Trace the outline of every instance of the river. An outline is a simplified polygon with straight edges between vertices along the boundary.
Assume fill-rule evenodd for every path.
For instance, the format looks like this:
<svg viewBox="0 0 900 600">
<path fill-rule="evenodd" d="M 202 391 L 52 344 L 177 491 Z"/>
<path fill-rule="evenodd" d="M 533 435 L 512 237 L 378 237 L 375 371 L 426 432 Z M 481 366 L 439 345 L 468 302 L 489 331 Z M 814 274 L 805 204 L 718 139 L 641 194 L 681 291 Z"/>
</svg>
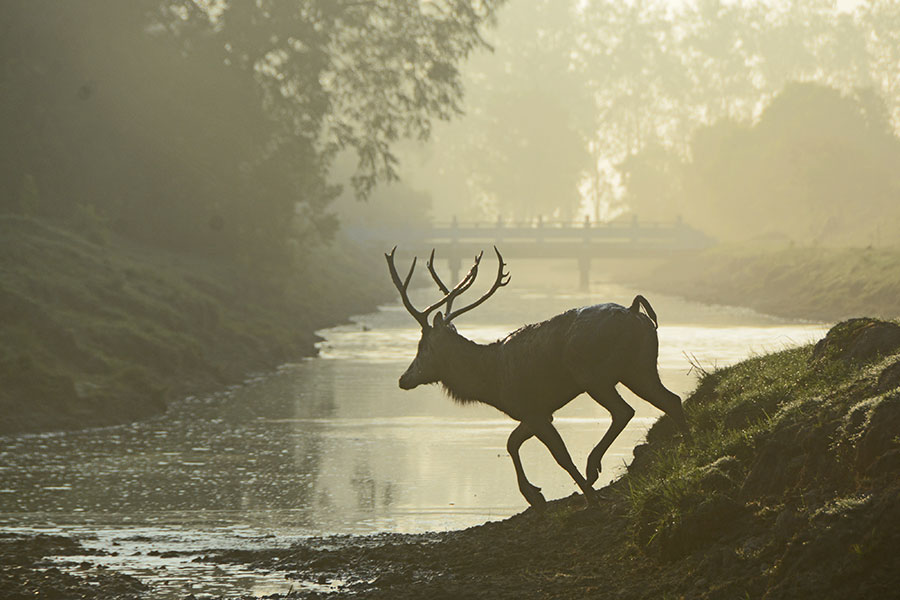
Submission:
<svg viewBox="0 0 900 600">
<path fill-rule="evenodd" d="M 191 562 L 205 548 L 250 548 L 284 546 L 308 536 L 458 529 L 510 516 L 528 507 L 518 491 L 504 441 L 515 423 L 490 407 L 454 404 L 434 385 L 403 392 L 396 381 L 414 355 L 419 334 L 417 325 L 398 302 L 323 332 L 318 357 L 290 364 L 209 396 L 187 398 L 172 405 L 166 415 L 142 423 L 86 431 L 0 438 L 0 531 L 75 535 L 85 546 L 111 553 L 89 561 L 136 575 L 167 595 L 286 592 L 290 585 L 282 577 Z M 828 328 L 824 324 L 788 322 L 740 308 L 702 305 L 656 294 L 648 296 L 659 316 L 660 372 L 664 384 L 684 398 L 697 383 L 688 358 L 706 369 L 728 365 L 753 354 L 778 350 L 820 338 Z M 603 302 L 630 303 L 636 291 L 610 283 L 594 283 L 588 291 L 576 292 L 574 267 L 550 264 L 540 271 L 514 275 L 513 282 L 480 307 L 458 319 L 460 333 L 487 343 L 526 323 L 540 321 L 569 308 Z M 558 412 L 555 421 L 579 468 L 609 423 L 608 414 L 585 395 Z M 659 411 L 622 389 L 638 413 L 604 458 L 600 485 L 619 476 Z M 578 489 L 537 440 L 525 443 L 521 455 L 530 480 L 542 488 L 547 500 L 570 495 Z M 435 297 L 432 290 L 417 290 L 412 297 L 422 307 Z"/>
</svg>

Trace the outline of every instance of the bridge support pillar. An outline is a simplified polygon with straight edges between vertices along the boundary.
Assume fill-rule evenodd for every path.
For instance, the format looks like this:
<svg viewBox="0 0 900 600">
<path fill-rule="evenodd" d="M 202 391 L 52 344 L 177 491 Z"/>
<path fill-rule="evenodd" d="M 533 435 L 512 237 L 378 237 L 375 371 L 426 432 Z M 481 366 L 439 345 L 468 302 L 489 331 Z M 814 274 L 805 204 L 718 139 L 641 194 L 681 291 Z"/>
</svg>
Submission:
<svg viewBox="0 0 900 600">
<path fill-rule="evenodd" d="M 590 274 L 591 260 L 590 256 L 583 255 L 578 258 L 579 278 L 579 285 L 580 289 L 584 290 L 588 289 L 590 281 Z"/>
<path fill-rule="evenodd" d="M 451 272 L 451 284 L 447 287 L 452 287 L 460 280 L 461 262 L 460 252 L 454 251 L 448 258 L 448 265 Z"/>
</svg>

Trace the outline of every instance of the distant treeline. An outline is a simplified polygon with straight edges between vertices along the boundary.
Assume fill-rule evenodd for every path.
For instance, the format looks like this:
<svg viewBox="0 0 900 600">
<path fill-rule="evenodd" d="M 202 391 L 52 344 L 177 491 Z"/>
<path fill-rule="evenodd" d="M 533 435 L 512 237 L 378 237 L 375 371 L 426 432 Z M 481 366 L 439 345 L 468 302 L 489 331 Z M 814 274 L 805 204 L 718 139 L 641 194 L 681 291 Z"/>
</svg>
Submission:
<svg viewBox="0 0 900 600">
<path fill-rule="evenodd" d="M 611 218 L 625 209 L 646 220 L 683 217 L 724 238 L 788 235 L 799 242 L 868 243 L 897 236 L 898 172 L 896 133 L 900 126 L 900 3 L 892 0 L 862 0 L 852 12 L 841 11 L 833 0 L 792 0 L 783 2 L 692 0 L 682 2 L 599 0 L 535 0 L 509 3 L 499 14 L 499 27 L 488 36 L 495 53 L 475 55 L 466 68 L 466 118 L 438 128 L 427 165 L 408 169 L 413 182 L 430 182 L 438 210 L 460 198 L 471 198 L 470 211 L 519 218 L 580 216 L 586 200 L 601 217 Z"/>
<path fill-rule="evenodd" d="M 396 179 L 394 143 L 404 137 L 427 138 L 433 121 L 457 115 L 462 91 L 458 63 L 484 44 L 481 33 L 502 0 L 420 2 L 416 0 L 318 0 L 239 2 L 210 2 L 145 0 L 73 2 L 49 0 L 5 0 L 0 9 L 0 212 L 59 219 L 100 240 L 110 231 L 180 251 L 208 253 L 251 264 L 276 263 L 313 242 L 331 236 L 337 224 L 329 206 L 341 191 L 330 172 L 337 157 L 348 154 L 355 157 L 351 186 L 358 197 L 369 194 L 377 183 Z"/>
<path fill-rule="evenodd" d="M 900 112 L 900 4 L 891 0 L 863 0 L 852 13 L 839 11 L 832 0 L 794 0 L 782 3 L 698 1 L 542 0 L 506 2 L 502 0 L 263 0 L 258 2 L 6 0 L 0 10 L 0 212 L 61 218 L 99 239 L 110 230 L 170 248 L 226 256 L 248 264 L 276 263 L 335 232 L 337 197 L 382 197 L 375 210 L 345 203 L 347 217 L 364 224 L 383 213 L 396 221 L 422 216 L 431 202 L 436 215 L 577 218 L 586 210 L 606 219 L 626 211 L 648 220 L 680 217 L 724 239 L 773 236 L 803 243 L 877 244 L 894 238 L 900 228 L 897 138 Z M 400 173 L 422 194 L 409 187 L 383 187 Z M 426 147 L 402 141 L 432 139 Z"/>
<path fill-rule="evenodd" d="M 680 217 L 726 240 L 758 239 L 778 242 L 837 245 L 876 245 L 896 243 L 900 229 L 900 140 L 894 134 L 883 100 L 869 89 L 843 94 L 831 87 L 810 83 L 791 83 L 763 111 L 759 119 L 752 123 L 725 119 L 695 131 L 687 158 L 659 144 L 650 144 L 619 165 L 627 186 L 626 202 L 634 213 L 663 219 Z"/>
</svg>

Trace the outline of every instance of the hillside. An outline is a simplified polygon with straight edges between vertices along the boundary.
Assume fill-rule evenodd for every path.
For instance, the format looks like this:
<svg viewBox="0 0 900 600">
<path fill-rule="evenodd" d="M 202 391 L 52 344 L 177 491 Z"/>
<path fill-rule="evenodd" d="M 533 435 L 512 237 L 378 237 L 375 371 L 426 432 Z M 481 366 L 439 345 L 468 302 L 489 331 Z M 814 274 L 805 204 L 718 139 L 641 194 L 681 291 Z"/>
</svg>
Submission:
<svg viewBox="0 0 900 600">
<path fill-rule="evenodd" d="M 343 590 L 363 593 L 365 598 L 874 598 L 891 597 L 900 585 L 900 435 L 900 325 L 864 318 L 837 324 L 820 344 L 751 359 L 705 376 L 685 404 L 694 433 L 689 441 L 677 435 L 665 416 L 653 427 L 626 475 L 602 490 L 600 507 L 586 511 L 578 495 L 551 503 L 543 515 L 532 509 L 507 520 L 456 532 L 409 536 L 387 535 L 364 538 L 325 538 L 283 550 L 217 553 L 207 560 L 247 563 L 261 569 L 286 571 L 291 578 L 319 583 L 340 582 Z M 303 586 L 295 597 L 321 597 Z"/>
<path fill-rule="evenodd" d="M 900 318 L 900 247 L 856 248 L 830 248 L 804 247 L 775 249 L 763 246 L 743 245 L 713 248 L 691 257 L 681 257 L 648 267 L 624 271 L 625 265 L 611 265 L 611 269 L 619 269 L 618 280 L 630 282 L 644 290 L 673 294 L 700 302 L 750 307 L 762 313 L 791 318 L 831 322 L 863 315 L 884 318 Z"/>
<path fill-rule="evenodd" d="M 249 372 L 269 369 L 314 353 L 315 330 L 342 321 L 354 313 L 365 312 L 391 295 L 385 279 L 372 281 L 370 260 L 360 250 L 345 256 L 326 248 L 312 253 L 292 272 L 238 270 L 228 263 L 152 249 L 110 236 L 84 236 L 42 221 L 22 217 L 0 216 L 0 415 L 0 434 L 100 426 L 125 422 L 161 413 L 168 402 L 201 390 L 217 389 L 243 379 Z"/>
</svg>

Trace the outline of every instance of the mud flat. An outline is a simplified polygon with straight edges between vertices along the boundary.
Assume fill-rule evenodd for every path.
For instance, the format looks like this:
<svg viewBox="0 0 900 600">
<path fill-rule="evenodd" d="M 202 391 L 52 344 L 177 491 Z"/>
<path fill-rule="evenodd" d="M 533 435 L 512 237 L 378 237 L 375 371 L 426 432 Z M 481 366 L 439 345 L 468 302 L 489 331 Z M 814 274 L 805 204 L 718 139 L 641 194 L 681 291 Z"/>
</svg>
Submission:
<svg viewBox="0 0 900 600">
<path fill-rule="evenodd" d="M 150 589 L 135 578 L 100 568 L 88 561 L 73 562 L 65 559 L 71 556 L 82 558 L 91 553 L 77 542 L 67 537 L 42 535 L 28 536 L 0 533 L 0 597 L 9 600 L 48 598 L 68 599 L 74 598 L 118 599 L 143 598 L 150 594 Z"/>
</svg>

